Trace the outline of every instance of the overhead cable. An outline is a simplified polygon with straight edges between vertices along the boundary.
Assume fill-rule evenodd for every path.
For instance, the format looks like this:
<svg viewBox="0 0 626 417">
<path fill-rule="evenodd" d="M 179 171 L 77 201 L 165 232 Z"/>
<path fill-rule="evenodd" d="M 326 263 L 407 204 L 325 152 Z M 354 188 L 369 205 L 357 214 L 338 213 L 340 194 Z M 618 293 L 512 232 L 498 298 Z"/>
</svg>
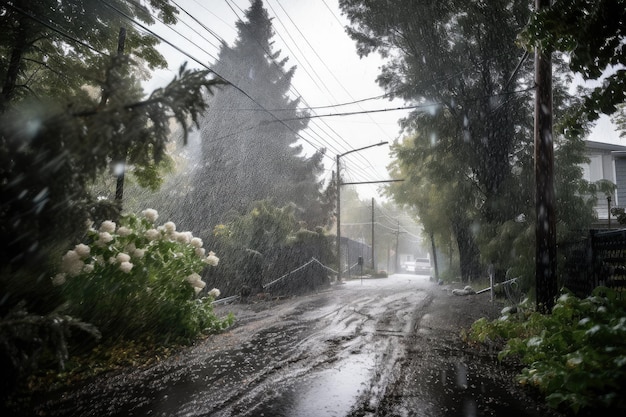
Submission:
<svg viewBox="0 0 626 417">
<path fill-rule="evenodd" d="M 112 9 L 154 36 L 158 39 L 172 47 L 184 55 L 190 58 L 203 67 L 222 79 L 257 105 L 262 108 L 265 108 L 261 104 L 240 87 L 234 84 L 201 61 L 168 40 L 154 32 L 133 18 L 109 3 L 105 0 L 100 0 L 103 4 Z M 315 149 L 319 151 L 320 149 L 307 139 L 302 136 L 268 110 L 265 111 L 277 122 L 281 124 L 293 133 L 304 140 L 307 143 Z M 333 159 L 325 154 L 324 155 L 331 159 Z"/>
</svg>

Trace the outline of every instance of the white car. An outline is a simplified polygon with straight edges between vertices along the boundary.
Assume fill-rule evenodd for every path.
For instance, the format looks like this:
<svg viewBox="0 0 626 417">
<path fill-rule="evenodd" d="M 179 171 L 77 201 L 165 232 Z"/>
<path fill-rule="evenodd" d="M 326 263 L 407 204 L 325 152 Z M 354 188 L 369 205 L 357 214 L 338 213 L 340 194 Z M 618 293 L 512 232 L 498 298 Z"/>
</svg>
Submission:
<svg viewBox="0 0 626 417">
<path fill-rule="evenodd" d="M 414 273 L 420 275 L 425 275 L 430 276 L 432 271 L 430 260 L 429 258 L 418 258 L 412 262 L 404 262 L 403 267 L 404 271 L 408 273 Z"/>
</svg>

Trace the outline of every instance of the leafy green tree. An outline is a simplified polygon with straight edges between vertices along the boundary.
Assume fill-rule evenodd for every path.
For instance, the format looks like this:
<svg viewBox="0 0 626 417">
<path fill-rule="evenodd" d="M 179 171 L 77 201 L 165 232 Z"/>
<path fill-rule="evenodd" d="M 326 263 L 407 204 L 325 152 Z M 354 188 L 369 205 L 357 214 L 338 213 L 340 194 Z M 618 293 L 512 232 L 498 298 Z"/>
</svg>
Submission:
<svg viewBox="0 0 626 417">
<path fill-rule="evenodd" d="M 165 61 L 155 48 L 157 41 L 134 30 L 132 19 L 150 23 L 154 12 L 165 22 L 174 23 L 175 10 L 167 0 L 149 0 L 144 7 L 130 1 L 86 1 L 48 0 L 29 2 L 8 0 L 0 2 L 0 22 L 3 28 L 0 34 L 0 145 L 0 269 L 0 313 L 3 337 L 0 360 L 12 378 L 22 376 L 24 357 L 33 367 L 39 352 L 50 350 L 61 359 L 67 355 L 67 332 L 70 327 L 89 327 L 56 311 L 49 313 L 63 301 L 52 283 L 50 273 L 65 249 L 85 235 L 87 218 L 98 220 L 117 217 L 120 205 L 99 201 L 91 191 L 94 180 L 108 171 L 117 161 L 126 160 L 143 184 L 155 184 L 173 120 L 186 131 L 208 107 L 203 98 L 222 82 L 206 71 L 191 71 L 183 67 L 167 86 L 145 94 L 139 83 L 146 74 L 144 67 L 165 66 Z M 116 52 L 120 26 L 128 28 L 124 53 Z"/>
<path fill-rule="evenodd" d="M 206 109 L 203 90 L 211 90 L 220 82 L 205 71 L 190 71 L 183 67 L 170 83 L 146 96 L 139 85 L 137 64 L 144 56 L 148 62 L 159 63 L 151 40 L 135 49 L 136 54 L 104 56 L 91 50 L 83 51 L 81 45 L 49 29 L 52 25 L 81 43 L 102 41 L 110 31 L 98 32 L 121 22 L 120 17 L 107 23 L 103 2 L 86 2 L 79 7 L 75 2 L 59 2 L 58 7 L 52 7 L 50 2 L 30 2 L 28 7 L 9 2 L 2 5 L 1 19 L 14 18 L 3 32 L 0 47 L 11 57 L 11 62 L 2 62 L 4 111 L 0 116 L 0 186 L 3 197 L 0 210 L 2 285 L 9 300 L 18 301 L 21 295 L 12 284 L 18 275 L 33 288 L 42 288 L 31 284 L 46 280 L 47 260 L 83 232 L 84 218 L 110 218 L 111 212 L 98 212 L 103 208 L 88 191 L 90 183 L 124 154 L 141 178 L 154 179 L 154 168 L 163 158 L 172 118 L 186 128 Z M 80 32 L 74 24 L 82 18 L 96 20 L 93 31 Z M 141 45 L 142 39 L 129 35 L 127 50 L 133 52 L 132 45 Z M 19 69 L 17 78 L 12 77 L 14 58 Z M 156 2 L 166 14 L 168 2 Z M 55 68 L 41 67 L 40 62 L 50 62 Z M 13 302 L 7 302 L 2 309 L 12 308 Z M 35 302 L 34 306 L 42 308 L 45 303 Z M 120 208 L 110 204 L 113 213 Z M 26 44 L 15 45 L 26 40 Z"/>
<path fill-rule="evenodd" d="M 418 138 L 436 161 L 445 161 L 454 175 L 453 185 L 461 188 L 456 204 L 449 205 L 448 212 L 456 217 L 450 225 L 460 247 L 463 280 L 475 277 L 481 273 L 475 238 L 476 225 L 482 222 L 500 222 L 514 217 L 519 208 L 511 202 L 511 155 L 528 144 L 528 138 L 520 127 L 529 120 L 529 109 L 524 104 L 529 98 L 516 66 L 523 52 L 515 43 L 517 33 L 523 26 L 529 14 L 527 2 L 496 2 L 491 4 L 450 0 L 436 3 L 399 0 L 385 3 L 372 1 L 344 0 L 339 3 L 352 23 L 348 31 L 355 40 L 360 54 L 378 52 L 388 60 L 377 80 L 392 97 L 399 97 L 424 106 L 405 119 L 405 126 L 422 133 Z"/>
<path fill-rule="evenodd" d="M 402 144 L 395 144 L 392 151 L 396 159 L 390 168 L 392 176 L 405 179 L 405 181 L 392 184 L 387 190 L 398 203 L 415 208 L 427 233 L 436 233 L 440 242 L 447 242 L 450 236 L 454 236 L 455 242 L 459 250 L 459 261 L 461 276 L 467 280 L 471 275 L 471 271 L 479 268 L 477 264 L 479 253 L 474 236 L 466 234 L 471 230 L 471 225 L 465 224 L 471 216 L 473 194 L 472 184 L 465 181 L 463 174 L 454 164 L 454 157 L 452 153 L 444 153 L 435 157 L 429 150 L 430 146 L 417 136 L 408 139 Z"/>
<path fill-rule="evenodd" d="M 613 114 L 612 119 L 613 123 L 617 126 L 617 130 L 620 131 L 620 137 L 622 138 L 626 137 L 626 103 L 617 106 L 617 111 Z"/>
<path fill-rule="evenodd" d="M 135 19 L 146 24 L 154 24 L 153 14 L 157 14 L 159 19 L 168 24 L 176 23 L 177 9 L 167 0 L 150 0 L 142 3 L 124 0 L 58 0 L 19 1 L 3 0 L 0 5 L 0 24 L 3 28 L 0 38 L 0 79 L 2 86 L 0 97 L 0 113 L 9 106 L 29 97 L 54 97 L 64 105 L 77 105 L 77 98 L 90 99 L 84 88 L 86 84 L 107 90 L 116 86 L 103 84 L 104 77 L 101 72 L 109 67 L 110 56 L 117 55 L 119 28 L 127 28 L 125 50 L 130 52 L 132 58 L 146 64 L 149 68 L 164 67 L 167 62 L 155 48 L 159 41 L 150 35 L 137 32 L 129 19 Z"/>
<path fill-rule="evenodd" d="M 389 190 L 397 201 L 416 208 L 427 232 L 435 234 L 444 241 L 452 235 L 458 249 L 462 280 L 468 280 L 482 274 L 483 265 L 494 262 L 502 268 L 532 264 L 532 255 L 527 248 L 532 248 L 534 187 L 531 90 L 532 70 L 522 49 L 517 45 L 517 35 L 525 26 L 531 11 L 527 2 L 470 2 L 453 0 L 438 2 L 393 1 L 385 3 L 363 0 L 342 0 L 340 5 L 352 23 L 348 31 L 357 43 L 357 50 L 364 55 L 377 51 L 388 60 L 377 80 L 392 97 L 401 97 L 421 106 L 403 121 L 410 134 L 406 141 L 394 148 L 398 159 L 391 169 L 394 176 L 408 180 L 390 186 Z M 555 137 L 556 156 L 560 159 L 556 171 L 560 237 L 565 238 L 569 230 L 583 230 L 591 218 L 590 202 L 584 198 L 588 185 L 582 180 L 579 165 L 584 159 L 580 131 L 569 131 L 566 136 Z M 566 87 L 557 78 L 554 95 L 557 120 L 574 101 L 564 93 Z M 555 69 L 559 75 L 563 67 L 557 62 Z"/>
<path fill-rule="evenodd" d="M 296 207 L 292 204 L 281 207 L 277 207 L 267 200 L 255 202 L 251 211 L 241 216 L 233 216 L 226 222 L 215 227 L 212 246 L 220 255 L 221 262 L 218 267 L 209 271 L 206 280 L 209 285 L 218 287 L 228 295 L 239 295 L 243 287 L 247 287 L 251 293 L 263 292 L 264 284 L 300 267 L 314 258 L 325 264 L 329 263 L 333 260 L 332 237 L 327 236 L 321 227 L 310 230 L 296 218 Z M 306 287 L 306 283 L 298 283 L 292 290 L 298 290 L 297 286 Z"/>
<path fill-rule="evenodd" d="M 329 201 L 323 202 L 322 185 L 318 177 L 322 172 L 323 149 L 310 156 L 303 155 L 303 148 L 298 143 L 298 133 L 307 126 L 306 114 L 298 109 L 299 100 L 289 98 L 289 91 L 295 67 L 287 68 L 287 58 L 280 59 L 280 51 L 274 53 L 272 45 L 273 30 L 270 19 L 260 0 L 255 0 L 245 12 L 245 20 L 237 22 L 238 37 L 233 46 L 223 45 L 214 68 L 216 72 L 231 82 L 237 88 L 226 88 L 216 93 L 210 101 L 211 111 L 206 113 L 201 123 L 201 154 L 185 210 L 189 217 L 186 221 L 187 227 L 207 236 L 215 225 L 227 220 L 228 212 L 240 215 L 250 211 L 252 202 L 271 198 L 277 207 L 292 203 L 297 205 L 296 217 L 312 225 L 322 225 L 328 222 L 330 209 Z"/>
<path fill-rule="evenodd" d="M 588 91 L 580 92 L 583 98 L 581 105 L 571 114 L 568 122 L 562 126 L 569 129 L 583 129 L 585 125 L 598 119 L 601 113 L 610 115 L 616 112 L 617 106 L 626 101 L 626 15 L 626 0 L 554 0 L 551 6 L 533 14 L 528 25 L 521 34 L 521 39 L 528 48 L 539 46 L 544 50 L 565 53 L 568 57 L 570 69 L 587 81 L 599 81 L 597 86 Z"/>
<path fill-rule="evenodd" d="M 170 110 L 174 112 L 179 123 L 189 123 L 187 117 L 194 117 L 205 108 L 201 88 L 212 88 L 215 83 L 206 72 L 191 72 L 183 68 L 178 77 L 165 88 L 155 91 L 145 100 L 137 101 L 131 96 L 129 101 L 111 100 L 103 110 L 95 111 L 99 103 L 93 102 L 93 108 L 73 113 L 52 104 L 45 106 L 18 106 L 4 115 L 1 131 L 2 189 L 3 198 L 0 224 L 2 235 L 2 263 L 8 270 L 8 274 L 23 267 L 35 266 L 41 271 L 49 252 L 60 244 L 67 243 L 84 231 L 82 227 L 87 217 L 99 217 L 99 213 L 92 210 L 98 206 L 88 191 L 88 185 L 101 173 L 106 172 L 112 157 L 119 155 L 119 149 L 128 149 L 128 162 L 140 166 L 157 164 L 168 139 Z M 113 133 L 121 129 L 125 130 L 123 135 Z M 120 83 L 119 88 L 124 89 L 126 85 Z"/>
</svg>

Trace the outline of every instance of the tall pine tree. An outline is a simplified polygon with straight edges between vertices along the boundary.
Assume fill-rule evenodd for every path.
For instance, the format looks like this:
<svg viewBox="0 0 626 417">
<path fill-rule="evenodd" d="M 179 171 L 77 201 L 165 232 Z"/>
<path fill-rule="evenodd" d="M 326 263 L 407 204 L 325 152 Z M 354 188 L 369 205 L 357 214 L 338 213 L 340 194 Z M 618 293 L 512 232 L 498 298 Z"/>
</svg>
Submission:
<svg viewBox="0 0 626 417">
<path fill-rule="evenodd" d="M 271 20 L 261 0 L 254 0 L 245 14 L 245 21 L 237 21 L 238 37 L 233 46 L 223 45 L 213 70 L 233 84 L 217 92 L 210 100 L 211 109 L 201 123 L 201 158 L 195 171 L 192 191 L 187 197 L 187 215 L 188 227 L 207 236 L 215 225 L 226 220 L 229 214 L 242 214 L 252 207 L 252 202 L 269 199 L 276 205 L 295 204 L 298 218 L 311 226 L 324 224 L 324 210 L 322 206 L 322 183 L 317 179 L 322 170 L 323 149 L 308 157 L 304 155 L 302 146 L 298 144 L 298 133 L 307 126 L 306 114 L 298 109 L 299 99 L 290 99 L 289 90 L 296 67 L 286 68 L 287 58 L 279 59 L 280 51 L 273 52 L 273 33 Z"/>
</svg>

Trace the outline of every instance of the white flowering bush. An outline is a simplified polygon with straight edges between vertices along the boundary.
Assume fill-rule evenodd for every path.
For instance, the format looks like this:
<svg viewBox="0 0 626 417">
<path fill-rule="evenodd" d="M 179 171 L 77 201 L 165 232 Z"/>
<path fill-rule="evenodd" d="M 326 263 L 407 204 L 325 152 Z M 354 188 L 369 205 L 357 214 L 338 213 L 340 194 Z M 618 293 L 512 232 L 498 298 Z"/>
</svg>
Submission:
<svg viewBox="0 0 626 417">
<path fill-rule="evenodd" d="M 77 245 L 63 256 L 61 262 L 61 271 L 51 279 L 54 285 L 61 286 L 73 314 L 97 326 L 105 337 L 135 338 L 150 337 L 161 339 L 191 340 L 200 333 L 220 330 L 231 323 L 232 318 L 220 319 L 214 315 L 211 302 L 219 296 L 219 290 L 203 291 L 206 285 L 200 275 L 206 267 L 216 266 L 219 260 L 213 252 L 206 253 L 202 240 L 193 236 L 191 232 L 178 232 L 173 221 L 157 226 L 158 212 L 147 208 L 140 216 L 126 215 L 119 222 L 105 221 L 95 229 L 90 226 L 86 241 Z"/>
</svg>

